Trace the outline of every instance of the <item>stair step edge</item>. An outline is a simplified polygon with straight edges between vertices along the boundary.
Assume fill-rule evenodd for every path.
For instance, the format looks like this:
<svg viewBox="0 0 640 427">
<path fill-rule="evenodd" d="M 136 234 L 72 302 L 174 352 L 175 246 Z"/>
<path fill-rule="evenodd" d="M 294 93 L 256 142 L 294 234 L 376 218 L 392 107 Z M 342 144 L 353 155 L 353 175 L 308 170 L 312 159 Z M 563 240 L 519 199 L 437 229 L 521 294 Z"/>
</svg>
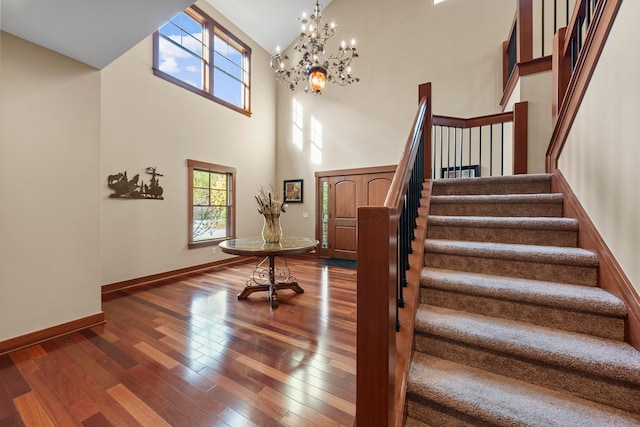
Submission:
<svg viewBox="0 0 640 427">
<path fill-rule="evenodd" d="M 421 273 L 421 286 L 440 290 L 492 298 L 499 300 L 514 302 L 530 303 L 542 306 L 623 318 L 627 315 L 627 308 L 623 301 L 600 288 L 527 279 L 511 278 L 475 273 L 470 273 L 424 267 Z"/>
<path fill-rule="evenodd" d="M 421 304 L 416 315 L 416 333 L 425 333 L 484 348 L 488 348 L 503 354 L 533 360 L 591 374 L 592 375 L 640 385 L 640 353 L 626 343 L 524 323 L 472 314 L 449 309 Z"/>
<path fill-rule="evenodd" d="M 445 186 L 463 186 L 472 184 L 475 185 L 503 185 L 506 183 L 515 183 L 519 184 L 536 183 L 542 182 L 546 183 L 550 183 L 552 178 L 551 174 L 542 173 L 540 174 L 531 174 L 511 175 L 487 177 L 480 177 L 462 178 L 438 180 L 434 181 L 434 185 Z"/>
<path fill-rule="evenodd" d="M 484 204 L 535 204 L 562 203 L 564 196 L 560 193 L 554 193 L 546 194 L 529 194 L 489 195 L 432 195 L 430 198 L 430 204 L 439 204 L 443 203 L 454 204 L 452 203 L 461 204 L 467 203 Z"/>
<path fill-rule="evenodd" d="M 416 351 L 412 359 L 408 388 L 409 393 L 419 395 L 445 406 L 478 418 L 487 422 L 494 422 L 498 425 L 542 425 L 546 426 L 595 425 L 637 426 L 640 419 L 632 414 L 552 390 L 421 353 Z M 425 377 L 429 382 L 420 380 Z"/>
<path fill-rule="evenodd" d="M 521 229 L 537 230 L 542 229 L 556 231 L 578 231 L 578 221 L 572 218 L 552 217 L 501 217 L 479 216 L 460 216 L 428 215 L 427 220 L 428 226 L 441 226 L 475 228 L 498 228 Z"/>
<path fill-rule="evenodd" d="M 587 267 L 598 267 L 598 256 L 594 253 L 580 248 L 516 244 L 494 243 L 446 240 L 425 239 L 425 254 L 432 253 L 463 256 L 533 262 L 541 262 L 551 264 Z"/>
</svg>

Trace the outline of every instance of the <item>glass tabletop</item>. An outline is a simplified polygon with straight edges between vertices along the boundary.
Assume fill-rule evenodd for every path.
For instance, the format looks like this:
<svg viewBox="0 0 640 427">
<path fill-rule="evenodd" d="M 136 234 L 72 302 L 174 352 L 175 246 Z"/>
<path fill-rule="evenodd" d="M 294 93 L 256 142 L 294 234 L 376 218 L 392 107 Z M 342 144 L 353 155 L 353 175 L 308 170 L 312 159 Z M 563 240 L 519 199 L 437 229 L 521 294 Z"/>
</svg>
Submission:
<svg viewBox="0 0 640 427">
<path fill-rule="evenodd" d="M 312 251 L 319 243 L 317 240 L 304 237 L 292 236 L 283 236 L 279 243 L 265 243 L 261 236 L 248 237 L 232 239 L 221 242 L 219 246 L 222 251 L 226 253 L 241 255 L 289 255 L 300 254 Z"/>
</svg>

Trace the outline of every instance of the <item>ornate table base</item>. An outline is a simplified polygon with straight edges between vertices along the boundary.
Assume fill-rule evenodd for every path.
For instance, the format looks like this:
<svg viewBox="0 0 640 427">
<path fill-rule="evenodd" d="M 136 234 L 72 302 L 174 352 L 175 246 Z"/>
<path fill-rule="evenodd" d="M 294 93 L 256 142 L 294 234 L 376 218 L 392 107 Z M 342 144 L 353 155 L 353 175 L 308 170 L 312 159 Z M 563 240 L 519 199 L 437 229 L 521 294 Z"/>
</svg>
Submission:
<svg viewBox="0 0 640 427">
<path fill-rule="evenodd" d="M 279 242 L 265 242 L 261 236 L 230 239 L 224 241 L 219 244 L 220 249 L 225 253 L 244 256 L 259 256 L 261 261 L 257 263 L 251 278 L 247 280 L 244 290 L 238 295 L 238 299 L 245 299 L 254 292 L 267 291 L 272 308 L 278 307 L 278 299 L 277 290 L 284 289 L 290 289 L 297 293 L 303 293 L 304 289 L 298 284 L 296 278 L 291 275 L 285 256 L 305 254 L 314 250 L 319 242 L 314 239 L 292 236 L 283 236 Z M 276 259 L 279 263 L 276 268 Z"/>
<path fill-rule="evenodd" d="M 252 277 L 247 280 L 245 288 L 237 296 L 238 299 L 244 299 L 255 292 L 268 291 L 272 308 L 278 307 L 278 301 L 277 290 L 284 289 L 290 289 L 297 293 L 303 293 L 304 289 L 298 284 L 296 278 L 290 274 L 290 270 L 284 257 L 280 257 L 273 255 L 268 255 L 261 260 L 255 267 Z M 275 264 L 276 258 L 279 263 L 277 269 Z M 268 267 L 264 266 L 268 259 Z"/>
</svg>

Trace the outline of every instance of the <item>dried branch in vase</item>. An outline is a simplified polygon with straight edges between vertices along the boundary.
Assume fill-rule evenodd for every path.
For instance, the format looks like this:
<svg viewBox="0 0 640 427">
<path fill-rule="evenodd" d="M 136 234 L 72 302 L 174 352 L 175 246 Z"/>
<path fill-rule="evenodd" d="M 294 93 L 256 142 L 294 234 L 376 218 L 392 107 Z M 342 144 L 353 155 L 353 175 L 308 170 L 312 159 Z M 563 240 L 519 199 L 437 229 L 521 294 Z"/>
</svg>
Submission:
<svg viewBox="0 0 640 427">
<path fill-rule="evenodd" d="M 265 215 L 272 215 L 286 212 L 286 196 L 283 196 L 280 192 L 274 191 L 273 187 L 270 185 L 268 191 L 261 187 L 257 196 L 255 196 L 258 206 L 258 213 Z"/>
</svg>

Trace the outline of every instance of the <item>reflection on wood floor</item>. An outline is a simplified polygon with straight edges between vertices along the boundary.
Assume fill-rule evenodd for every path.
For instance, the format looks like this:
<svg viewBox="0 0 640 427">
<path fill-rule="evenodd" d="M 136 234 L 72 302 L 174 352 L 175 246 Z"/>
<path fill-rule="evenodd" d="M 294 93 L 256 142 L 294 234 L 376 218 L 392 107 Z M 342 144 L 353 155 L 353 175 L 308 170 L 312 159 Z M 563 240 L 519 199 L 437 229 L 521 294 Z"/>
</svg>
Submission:
<svg viewBox="0 0 640 427">
<path fill-rule="evenodd" d="M 287 263 L 305 291 L 302 295 L 286 290 L 279 292 L 279 308 L 271 309 L 266 293 L 255 293 L 245 300 L 237 300 L 236 296 L 253 270 L 253 261 L 168 280 L 161 283 L 112 293 L 102 299 L 107 324 L 27 348 L 0 357 L 0 426 L 137 426 L 353 426 L 355 410 L 355 285 L 355 270 L 321 265 L 312 258 L 289 258 Z"/>
</svg>

